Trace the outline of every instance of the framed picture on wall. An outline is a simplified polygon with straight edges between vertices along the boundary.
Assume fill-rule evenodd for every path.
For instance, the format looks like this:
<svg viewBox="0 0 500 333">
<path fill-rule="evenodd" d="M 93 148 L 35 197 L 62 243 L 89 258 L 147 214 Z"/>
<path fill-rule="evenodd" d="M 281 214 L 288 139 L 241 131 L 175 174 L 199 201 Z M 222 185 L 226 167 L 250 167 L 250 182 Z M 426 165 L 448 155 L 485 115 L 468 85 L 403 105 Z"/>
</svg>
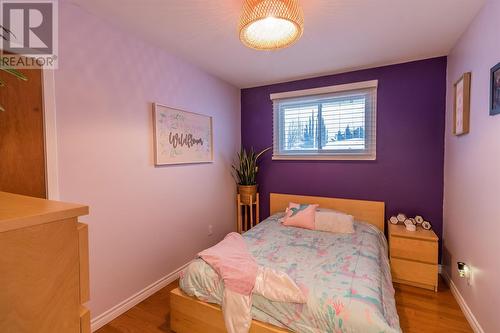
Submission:
<svg viewBox="0 0 500 333">
<path fill-rule="evenodd" d="M 500 114 L 500 63 L 499 63 L 491 69 L 491 76 L 490 109 L 490 115 L 495 115 Z"/>
<path fill-rule="evenodd" d="M 463 74 L 458 81 L 454 84 L 454 115 L 453 119 L 454 123 L 453 130 L 453 134 L 458 136 L 463 135 L 469 133 L 470 127 L 470 99 L 471 77 L 471 73 L 469 72 Z"/>
<path fill-rule="evenodd" d="M 154 144 L 155 166 L 179 164 L 198 163 L 206 163 L 213 162 L 212 117 L 176 109 L 154 103 L 153 109 Z"/>
</svg>

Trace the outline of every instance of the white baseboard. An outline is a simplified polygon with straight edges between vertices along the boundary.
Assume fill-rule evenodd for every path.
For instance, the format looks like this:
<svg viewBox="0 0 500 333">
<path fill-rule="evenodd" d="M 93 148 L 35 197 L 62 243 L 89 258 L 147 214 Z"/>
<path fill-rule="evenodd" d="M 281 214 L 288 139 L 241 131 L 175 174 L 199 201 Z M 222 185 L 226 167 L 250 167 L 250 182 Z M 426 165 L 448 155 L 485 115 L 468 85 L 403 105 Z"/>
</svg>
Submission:
<svg viewBox="0 0 500 333">
<path fill-rule="evenodd" d="M 453 295 L 460 307 L 470 325 L 472 329 L 475 333 L 484 333 L 484 331 L 477 320 L 469 307 L 451 278 L 450 278 L 445 269 L 442 269 L 440 272 L 443 278 L 449 286 L 451 291 Z"/>
<path fill-rule="evenodd" d="M 166 286 L 179 278 L 179 275 L 182 270 L 188 266 L 189 262 L 165 276 L 118 304 L 91 320 L 91 331 L 94 332 L 130 309 Z"/>
</svg>

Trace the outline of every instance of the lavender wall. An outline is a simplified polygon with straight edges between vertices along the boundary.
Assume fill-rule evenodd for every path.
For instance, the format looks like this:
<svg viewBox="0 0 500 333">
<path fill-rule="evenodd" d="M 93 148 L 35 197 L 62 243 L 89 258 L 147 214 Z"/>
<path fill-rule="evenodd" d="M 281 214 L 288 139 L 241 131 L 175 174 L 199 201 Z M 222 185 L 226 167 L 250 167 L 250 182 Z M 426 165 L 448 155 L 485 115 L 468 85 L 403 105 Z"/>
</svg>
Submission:
<svg viewBox="0 0 500 333">
<path fill-rule="evenodd" d="M 197 252 L 218 242 L 229 232 L 235 230 L 235 186 L 230 171 L 230 164 L 240 145 L 240 90 L 214 77 L 165 51 L 137 39 L 74 5 L 60 1 L 60 68 L 55 71 L 60 198 L 65 201 L 79 202 L 90 205 L 90 215 L 82 219 L 89 224 L 90 249 L 91 313 L 102 324 L 101 314 L 190 261 Z M 153 164 L 152 121 L 152 102 L 213 116 L 214 126 L 214 163 L 163 167 L 155 168 Z M 208 236 L 208 225 L 213 225 L 213 234 Z"/>
<path fill-rule="evenodd" d="M 432 59 L 371 69 L 241 90 L 242 144 L 246 147 L 263 148 L 272 145 L 272 103 L 268 95 L 273 93 L 377 79 L 379 83 L 378 95 L 377 161 L 272 161 L 270 153 L 263 159 L 258 178 L 262 200 L 262 216 L 269 216 L 269 193 L 274 192 L 386 201 L 388 215 L 401 211 L 412 215 L 418 213 L 431 221 L 438 236 L 442 235 L 444 140 L 446 79 L 446 57 Z"/>
<path fill-rule="evenodd" d="M 498 16 L 500 12 L 500 0 L 488 0 L 479 14 L 449 55 L 448 73 L 447 125 L 446 136 L 444 210 L 443 263 L 448 274 L 477 321 L 472 321 L 478 332 L 500 332 L 499 310 L 500 306 L 500 268 L 498 256 L 500 252 L 500 225 L 499 221 L 500 211 L 499 199 L 500 179 L 499 169 L 500 161 L 500 115 L 489 116 L 490 80 L 490 68 L 500 62 L 500 21 Z M 452 135 L 453 113 L 453 85 L 463 73 L 468 71 L 472 71 L 471 92 L 471 129 L 470 134 L 458 137 Z M 459 277 L 456 267 L 456 261 L 463 261 L 471 267 L 471 284 Z"/>
</svg>

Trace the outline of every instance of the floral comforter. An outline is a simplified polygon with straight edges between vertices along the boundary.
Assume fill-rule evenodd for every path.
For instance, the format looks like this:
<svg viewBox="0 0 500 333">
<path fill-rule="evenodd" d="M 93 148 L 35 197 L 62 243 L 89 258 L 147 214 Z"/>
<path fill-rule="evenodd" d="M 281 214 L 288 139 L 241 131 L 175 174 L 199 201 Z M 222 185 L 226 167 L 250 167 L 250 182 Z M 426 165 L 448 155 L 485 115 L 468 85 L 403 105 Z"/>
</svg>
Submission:
<svg viewBox="0 0 500 333">
<path fill-rule="evenodd" d="M 387 254 L 387 245 L 384 235 L 372 225 L 356 221 L 354 234 L 335 234 L 283 226 L 278 221 L 280 215 L 276 214 L 270 217 L 243 235 L 249 249 L 259 265 L 286 272 L 306 294 L 308 299 L 307 304 L 272 302 L 261 296 L 253 295 L 252 315 L 254 319 L 280 326 L 296 332 L 357 332 L 362 333 L 401 332 L 395 305 L 394 293 Z M 201 259 L 195 259 L 181 275 L 180 286 L 184 292 L 207 302 L 221 304 L 224 286 L 216 272 Z"/>
</svg>

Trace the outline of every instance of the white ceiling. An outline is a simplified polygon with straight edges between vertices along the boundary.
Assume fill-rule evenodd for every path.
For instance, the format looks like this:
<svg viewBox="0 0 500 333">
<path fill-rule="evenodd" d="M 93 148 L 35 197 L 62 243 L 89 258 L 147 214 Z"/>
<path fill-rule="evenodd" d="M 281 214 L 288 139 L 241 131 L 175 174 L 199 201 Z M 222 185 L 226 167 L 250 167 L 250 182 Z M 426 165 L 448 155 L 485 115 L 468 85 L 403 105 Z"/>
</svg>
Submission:
<svg viewBox="0 0 500 333">
<path fill-rule="evenodd" d="M 244 0 L 72 0 L 83 8 L 142 38 L 184 58 L 210 73 L 238 87 L 250 87 L 296 79 L 433 57 L 447 54 L 475 16 L 485 1 L 481 0 L 301 0 L 305 18 L 305 30 L 301 40 L 290 48 L 278 51 L 257 51 L 246 48 L 240 43 L 236 29 L 243 1 Z"/>
</svg>

